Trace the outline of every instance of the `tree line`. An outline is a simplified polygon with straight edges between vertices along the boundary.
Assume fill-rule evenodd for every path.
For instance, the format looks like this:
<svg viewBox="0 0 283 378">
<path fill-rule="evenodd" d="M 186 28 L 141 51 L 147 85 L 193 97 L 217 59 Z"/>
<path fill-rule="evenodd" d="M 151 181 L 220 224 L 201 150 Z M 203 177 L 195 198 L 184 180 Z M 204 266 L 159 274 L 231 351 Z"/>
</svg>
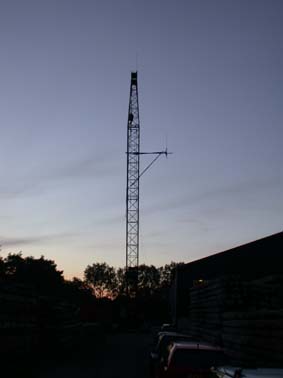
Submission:
<svg viewBox="0 0 283 378">
<path fill-rule="evenodd" d="M 40 295 L 55 295 L 79 301 L 83 298 L 89 297 L 114 299 L 127 294 L 126 268 L 115 268 L 106 263 L 94 263 L 86 267 L 84 271 L 83 280 L 75 277 L 71 280 L 66 280 L 63 275 L 63 271 L 58 270 L 56 263 L 41 256 L 40 258 L 35 258 L 31 256 L 23 257 L 21 253 L 9 253 L 6 258 L 0 257 L 0 282 L 13 283 L 28 285 Z M 146 297 L 160 295 L 164 295 L 171 285 L 175 267 L 181 263 L 172 262 L 161 267 L 157 267 L 143 264 L 139 266 L 137 283 L 139 295 Z"/>
</svg>

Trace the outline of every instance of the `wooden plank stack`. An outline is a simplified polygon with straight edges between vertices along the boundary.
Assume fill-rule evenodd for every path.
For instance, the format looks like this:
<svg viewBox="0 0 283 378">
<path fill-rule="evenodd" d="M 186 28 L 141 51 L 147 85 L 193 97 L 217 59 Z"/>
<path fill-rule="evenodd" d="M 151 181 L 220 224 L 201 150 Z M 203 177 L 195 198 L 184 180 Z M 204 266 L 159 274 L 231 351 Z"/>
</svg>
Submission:
<svg viewBox="0 0 283 378">
<path fill-rule="evenodd" d="M 195 285 L 189 290 L 189 330 L 195 338 L 223 346 L 235 364 L 246 366 L 283 367 L 283 275 L 270 275 L 253 280 L 243 279 L 239 276 L 223 277 Z"/>
<path fill-rule="evenodd" d="M 190 327 L 189 331 L 193 337 L 199 340 L 205 340 L 214 344 L 221 344 L 222 313 L 223 312 L 224 296 L 225 294 L 223 285 L 221 279 L 211 281 L 198 284 L 196 284 L 191 288 L 189 294 L 190 302 L 189 309 Z"/>
<path fill-rule="evenodd" d="M 22 286 L 7 286 L 1 285 L 0 296 L 0 339 L 1 337 L 0 350 L 1 354 L 5 353 L 7 354 L 13 351 L 20 354 L 28 352 L 37 347 L 38 341 L 38 335 L 36 311 L 36 300 L 29 288 Z"/>
<path fill-rule="evenodd" d="M 47 353 L 65 350 L 72 348 L 80 344 L 81 328 L 81 324 L 77 314 L 77 307 L 48 297 L 40 297 L 34 294 L 30 287 L 22 285 L 9 285 L 1 284 L 0 289 L 0 354 L 11 355 L 15 353 L 22 356 L 31 352 L 35 352 L 43 351 Z"/>
</svg>

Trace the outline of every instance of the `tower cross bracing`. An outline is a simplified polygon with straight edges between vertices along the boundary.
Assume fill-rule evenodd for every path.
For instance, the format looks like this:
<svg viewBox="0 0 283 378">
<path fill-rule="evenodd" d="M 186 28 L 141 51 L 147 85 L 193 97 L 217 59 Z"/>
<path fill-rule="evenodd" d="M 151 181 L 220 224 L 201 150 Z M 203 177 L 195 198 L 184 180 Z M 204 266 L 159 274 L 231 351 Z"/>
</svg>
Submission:
<svg viewBox="0 0 283 378">
<path fill-rule="evenodd" d="M 167 148 L 165 151 L 145 152 L 140 152 L 140 125 L 139 112 L 138 89 L 137 72 L 132 72 L 131 75 L 130 94 L 127 127 L 127 180 L 126 203 L 126 271 L 127 291 L 130 285 L 137 294 L 138 284 L 139 249 L 139 190 L 140 178 L 157 160 L 162 155 L 168 156 Z M 154 159 L 140 172 L 140 155 L 155 155 Z"/>
<path fill-rule="evenodd" d="M 131 75 L 130 96 L 128 113 L 127 134 L 127 174 L 126 215 L 127 219 L 126 224 L 126 269 L 138 267 L 139 261 L 139 189 L 140 167 L 140 131 L 139 110 L 138 95 L 137 72 L 132 72 Z"/>
</svg>

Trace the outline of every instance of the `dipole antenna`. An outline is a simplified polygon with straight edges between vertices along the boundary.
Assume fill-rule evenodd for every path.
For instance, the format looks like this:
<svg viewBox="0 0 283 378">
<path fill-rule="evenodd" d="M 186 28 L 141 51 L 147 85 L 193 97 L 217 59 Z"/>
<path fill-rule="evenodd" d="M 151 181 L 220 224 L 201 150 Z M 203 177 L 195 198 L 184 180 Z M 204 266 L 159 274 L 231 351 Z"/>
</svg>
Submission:
<svg viewBox="0 0 283 378">
<path fill-rule="evenodd" d="M 143 152 L 140 151 L 140 128 L 139 111 L 138 90 L 137 71 L 131 73 L 130 96 L 129 103 L 127 127 L 127 179 L 126 202 L 126 279 L 127 291 L 128 295 L 130 286 L 136 295 L 137 291 L 139 258 L 139 196 L 140 192 L 139 185 L 141 176 L 163 155 L 168 156 L 167 147 L 165 151 Z M 140 155 L 155 155 L 154 159 L 140 172 Z"/>
</svg>

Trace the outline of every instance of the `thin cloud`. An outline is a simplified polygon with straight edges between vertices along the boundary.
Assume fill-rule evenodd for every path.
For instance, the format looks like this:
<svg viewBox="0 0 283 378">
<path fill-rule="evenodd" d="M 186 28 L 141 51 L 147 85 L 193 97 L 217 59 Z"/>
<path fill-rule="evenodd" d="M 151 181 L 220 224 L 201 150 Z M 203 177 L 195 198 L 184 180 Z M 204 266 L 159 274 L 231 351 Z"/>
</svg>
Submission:
<svg viewBox="0 0 283 378">
<path fill-rule="evenodd" d="M 111 225 L 114 224 L 120 224 L 125 222 L 126 216 L 125 214 L 117 214 L 112 216 L 101 218 L 99 220 L 99 224 L 105 226 L 105 224 Z"/>
<path fill-rule="evenodd" d="M 178 219 L 178 223 L 182 224 L 186 224 L 191 226 L 192 227 L 197 229 L 202 232 L 206 232 L 210 229 L 209 228 L 206 222 L 200 219 L 187 217 L 188 216 L 185 216 Z"/>
<path fill-rule="evenodd" d="M 90 157 L 65 163 L 54 167 L 39 167 L 23 177 L 17 177 L 10 183 L 2 184 L 0 187 L 0 198 L 5 199 L 12 199 L 25 196 L 40 194 L 46 190 L 49 183 L 56 181 L 73 180 L 92 179 L 96 179 L 115 175 L 117 171 L 117 160 L 102 157 L 90 156 Z"/>
<path fill-rule="evenodd" d="M 0 236 L 0 244 L 2 248 L 7 248 L 20 247 L 28 245 L 34 245 L 45 244 L 49 242 L 58 242 L 66 239 L 67 238 L 73 237 L 77 234 L 73 233 L 63 233 L 59 234 L 52 234 L 39 236 L 17 237 L 6 237 Z"/>
<path fill-rule="evenodd" d="M 124 245 L 122 240 L 118 239 L 116 240 L 118 241 L 101 242 L 92 244 L 85 247 L 86 249 L 94 251 L 98 251 L 99 253 L 103 253 L 110 250 L 110 251 L 115 250 L 119 251 L 122 250 Z"/>
<path fill-rule="evenodd" d="M 24 184 L 23 182 L 12 182 L 14 183 L 10 184 L 14 186 L 12 188 L 7 185 L 1 185 L 0 188 L 0 198 L 3 199 L 13 199 L 23 195 L 26 195 L 30 193 L 34 193 L 35 192 L 35 188 L 29 183 Z"/>
<path fill-rule="evenodd" d="M 264 191 L 268 188 L 276 187 L 282 186 L 283 178 L 277 177 L 272 177 L 264 180 L 262 179 L 256 179 L 231 185 L 228 185 L 224 187 L 220 187 L 205 191 L 192 195 L 185 194 L 174 199 L 164 200 L 150 206 L 145 207 L 144 212 L 145 214 L 149 214 L 157 212 L 172 210 L 189 206 L 193 203 L 212 199 L 227 196 L 231 196 L 239 194 L 249 195 L 256 192 L 260 191 Z"/>
<path fill-rule="evenodd" d="M 114 174 L 117 171 L 116 166 L 116 160 L 112 159 L 108 159 L 101 157 L 89 157 L 84 159 L 73 161 L 55 168 L 47 170 L 38 174 L 35 177 L 40 180 L 62 180 L 66 179 L 87 178 L 92 178 L 103 177 Z"/>
</svg>

